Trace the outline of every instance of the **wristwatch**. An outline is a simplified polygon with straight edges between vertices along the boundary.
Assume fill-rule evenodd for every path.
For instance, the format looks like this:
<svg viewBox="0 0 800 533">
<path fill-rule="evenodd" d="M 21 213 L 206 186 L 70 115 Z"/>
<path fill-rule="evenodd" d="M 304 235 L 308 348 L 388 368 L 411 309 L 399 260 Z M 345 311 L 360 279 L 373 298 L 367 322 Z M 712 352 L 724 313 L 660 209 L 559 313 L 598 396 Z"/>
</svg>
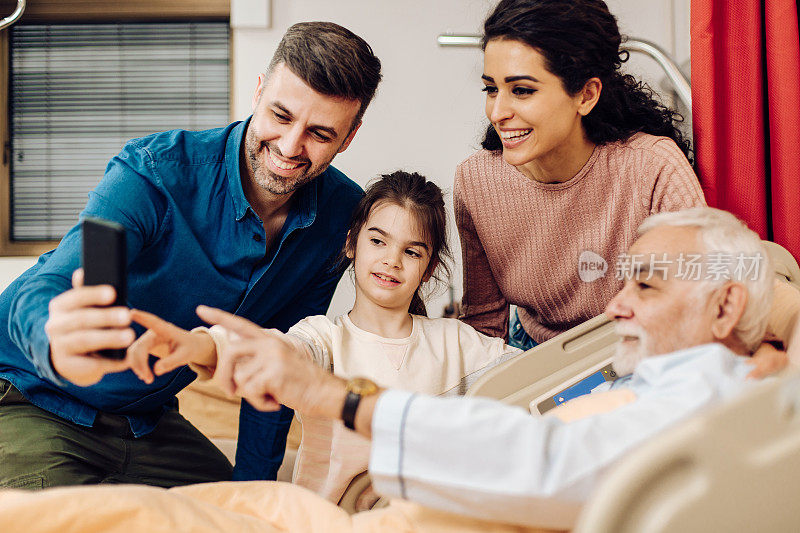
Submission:
<svg viewBox="0 0 800 533">
<path fill-rule="evenodd" d="M 355 430 L 355 419 L 357 410 L 362 397 L 373 395 L 378 392 L 378 388 L 376 384 L 370 380 L 362 377 L 356 377 L 348 380 L 346 384 L 346 389 L 347 393 L 342 410 L 341 417 L 346 427 L 351 430 Z"/>
</svg>

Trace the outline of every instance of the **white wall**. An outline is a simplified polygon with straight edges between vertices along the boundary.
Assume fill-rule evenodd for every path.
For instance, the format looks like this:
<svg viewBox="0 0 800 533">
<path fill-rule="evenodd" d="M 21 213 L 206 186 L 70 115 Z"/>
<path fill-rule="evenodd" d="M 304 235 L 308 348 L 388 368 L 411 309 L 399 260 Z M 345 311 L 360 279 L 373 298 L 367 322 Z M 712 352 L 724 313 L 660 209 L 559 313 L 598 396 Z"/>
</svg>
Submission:
<svg viewBox="0 0 800 533">
<path fill-rule="evenodd" d="M 36 257 L 5 257 L 0 260 L 0 291 L 4 290 L 12 281 L 36 262 Z"/>
<path fill-rule="evenodd" d="M 271 24 L 268 29 L 234 28 L 232 32 L 233 119 L 242 119 L 249 115 L 251 98 L 259 72 L 263 71 L 285 29 L 293 23 L 306 20 L 330 20 L 344 25 L 367 40 L 383 63 L 384 79 L 351 147 L 336 158 L 334 164 L 362 186 L 378 174 L 401 168 L 418 171 L 432 179 L 447 191 L 451 191 L 454 167 L 478 146 L 484 122 L 481 86 L 482 57 L 478 49 L 440 48 L 435 39 L 441 33 L 479 33 L 485 16 L 495 4 L 496 0 L 262 0 L 271 3 Z M 675 56 L 679 63 L 689 59 L 689 0 L 608 0 L 609 7 L 618 18 L 623 33 L 653 41 Z M 634 74 L 644 76 L 654 88 L 659 88 L 663 77 L 653 60 L 634 54 L 627 68 Z M 349 309 L 353 296 L 351 280 L 346 276 L 338 289 L 330 313 L 339 314 Z M 0 264 L 0 287 L 31 263 L 32 259 L 1 259 Z M 451 235 L 456 261 L 453 280 L 458 298 L 461 285 L 460 249 L 455 228 L 451 225 Z M 438 316 L 446 302 L 446 294 L 428 303 L 430 314 Z M 452 211 L 451 198 L 448 194 L 448 209 Z"/>
<path fill-rule="evenodd" d="M 481 86 L 482 58 L 479 49 L 440 48 L 435 39 L 441 33 L 480 33 L 483 19 L 497 1 L 487 0 L 406 0 L 401 2 L 382 0 L 272 0 L 271 27 L 267 29 L 235 29 L 233 33 L 234 118 L 244 118 L 250 113 L 250 104 L 258 73 L 263 70 L 285 29 L 293 23 L 306 20 L 329 20 L 342 24 L 367 40 L 383 63 L 384 79 L 351 147 L 334 161 L 334 165 L 363 186 L 377 174 L 401 168 L 419 171 L 433 180 L 447 191 L 451 191 L 454 167 L 478 146 L 484 122 Z M 609 7 L 618 18 L 623 33 L 653 41 L 682 61 L 688 58 L 689 41 L 688 32 L 689 0 L 608 0 Z M 648 57 L 633 55 L 627 69 L 636 75 L 645 77 L 655 89 L 660 87 L 662 75 L 658 66 Z M 353 298 L 352 282 L 345 276 L 334 298 L 330 314 L 339 314 L 348 310 Z M 455 228 L 451 223 L 451 233 L 456 260 L 452 282 L 459 297 L 461 286 L 460 248 Z M 430 315 L 439 315 L 448 298 L 443 295 L 428 302 Z M 448 195 L 448 209 L 452 211 L 451 195 Z"/>
</svg>

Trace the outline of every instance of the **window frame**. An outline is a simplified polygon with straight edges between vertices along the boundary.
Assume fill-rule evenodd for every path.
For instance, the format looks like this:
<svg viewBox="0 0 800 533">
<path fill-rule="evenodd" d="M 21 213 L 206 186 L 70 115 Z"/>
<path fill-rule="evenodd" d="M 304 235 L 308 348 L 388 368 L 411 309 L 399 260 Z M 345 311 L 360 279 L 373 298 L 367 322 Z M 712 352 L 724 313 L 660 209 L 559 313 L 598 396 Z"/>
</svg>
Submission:
<svg viewBox="0 0 800 533">
<path fill-rule="evenodd" d="M 230 21 L 230 0 L 207 0 L 201 3 L 194 0 L 140 0 L 136 2 L 124 2 L 110 3 L 106 0 L 42 0 L 29 2 L 20 21 L 31 23 L 74 23 L 97 22 L 114 23 L 137 22 L 181 22 Z M 5 110 L 5 116 L 0 122 L 0 140 L 2 144 L 2 159 L 0 163 L 0 257 L 23 256 L 37 256 L 57 247 L 60 241 L 26 240 L 11 240 L 11 155 L 9 91 L 10 83 L 10 49 L 9 28 L 0 32 L 0 110 Z M 233 36 L 231 31 L 229 39 L 229 92 L 229 102 L 234 102 L 233 65 Z M 11 12 L 17 1 L 0 0 L 0 13 Z"/>
</svg>

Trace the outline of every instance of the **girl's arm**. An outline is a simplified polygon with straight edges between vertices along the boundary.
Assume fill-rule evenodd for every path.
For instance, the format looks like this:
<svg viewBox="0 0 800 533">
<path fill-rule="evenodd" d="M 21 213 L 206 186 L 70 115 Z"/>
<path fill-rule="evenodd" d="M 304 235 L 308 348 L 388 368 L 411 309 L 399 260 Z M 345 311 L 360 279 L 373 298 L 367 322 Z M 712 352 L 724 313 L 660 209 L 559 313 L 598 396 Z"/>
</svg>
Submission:
<svg viewBox="0 0 800 533">
<path fill-rule="evenodd" d="M 286 335 L 288 340 L 294 343 L 299 353 L 303 354 L 316 365 L 333 373 L 333 362 L 331 352 L 333 341 L 335 325 L 324 315 L 308 316 L 290 328 Z"/>
<path fill-rule="evenodd" d="M 132 371 L 146 383 L 152 383 L 154 378 L 153 373 L 161 375 L 181 366 L 189 364 L 197 368 L 199 375 L 206 373 L 201 369 L 215 367 L 217 359 L 216 344 L 205 328 L 199 328 L 190 332 L 162 319 L 155 315 L 144 311 L 134 309 L 130 311 L 132 320 L 149 329 L 128 348 L 126 358 Z M 149 364 L 149 355 L 154 355 L 160 359 L 151 371 Z"/>
<path fill-rule="evenodd" d="M 182 362 L 176 361 L 176 367 L 182 364 L 188 364 L 192 370 L 196 372 L 200 379 L 210 379 L 214 377 L 220 355 L 226 353 L 230 345 L 234 340 L 227 329 L 219 325 L 214 325 L 209 328 L 199 327 L 192 330 L 191 334 L 203 334 L 210 338 L 214 345 L 215 356 L 202 361 L 196 357 L 193 361 Z M 295 329 L 305 321 L 301 321 L 298 325 L 294 326 L 288 333 L 284 333 L 277 329 L 271 328 L 262 328 L 261 332 L 264 339 L 279 338 L 293 345 L 298 353 L 315 363 L 317 359 L 312 341 L 296 333 Z M 173 368 L 168 368 L 165 373 Z"/>
<path fill-rule="evenodd" d="M 485 366 L 463 377 L 459 389 L 459 395 L 464 395 L 475 383 L 482 376 L 490 369 L 523 353 L 520 349 L 507 345 L 506 346 L 506 350 L 497 358 L 491 361 Z"/>
<path fill-rule="evenodd" d="M 465 373 L 458 387 L 445 392 L 444 395 L 451 395 L 455 394 L 462 395 L 483 375 L 490 369 L 523 353 L 521 349 L 505 344 L 503 339 L 484 335 L 467 324 L 456 322 L 458 326 L 458 356 L 462 358 L 462 363 Z"/>
</svg>

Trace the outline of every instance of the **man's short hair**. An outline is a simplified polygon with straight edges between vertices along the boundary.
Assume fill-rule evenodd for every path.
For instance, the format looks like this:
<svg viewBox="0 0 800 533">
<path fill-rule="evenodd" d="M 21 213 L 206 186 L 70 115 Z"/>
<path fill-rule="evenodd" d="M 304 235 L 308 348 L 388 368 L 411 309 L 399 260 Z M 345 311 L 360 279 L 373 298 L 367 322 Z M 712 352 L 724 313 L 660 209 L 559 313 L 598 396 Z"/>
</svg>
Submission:
<svg viewBox="0 0 800 533">
<path fill-rule="evenodd" d="M 271 73 L 275 66 L 282 63 L 314 90 L 324 95 L 360 101 L 361 105 L 353 123 L 353 128 L 359 122 L 372 99 L 381 80 L 381 64 L 366 41 L 340 25 L 330 22 L 304 22 L 295 24 L 288 29 L 279 44 L 267 70 L 267 76 Z"/>
<path fill-rule="evenodd" d="M 733 332 L 751 351 L 757 348 L 764 336 L 773 295 L 774 271 L 768 253 L 759 236 L 729 212 L 707 207 L 697 207 L 675 212 L 658 213 L 647 218 L 637 229 L 640 236 L 654 228 L 665 226 L 698 228 L 700 243 L 705 247 L 703 261 L 707 265 L 709 260 L 717 253 L 730 257 L 735 264 L 739 257 L 749 259 L 760 258 L 755 272 L 749 271 L 745 276 L 723 276 L 703 280 L 704 291 L 699 294 L 704 295 L 731 280 L 742 283 L 747 291 L 747 299 L 744 311 Z"/>
</svg>

